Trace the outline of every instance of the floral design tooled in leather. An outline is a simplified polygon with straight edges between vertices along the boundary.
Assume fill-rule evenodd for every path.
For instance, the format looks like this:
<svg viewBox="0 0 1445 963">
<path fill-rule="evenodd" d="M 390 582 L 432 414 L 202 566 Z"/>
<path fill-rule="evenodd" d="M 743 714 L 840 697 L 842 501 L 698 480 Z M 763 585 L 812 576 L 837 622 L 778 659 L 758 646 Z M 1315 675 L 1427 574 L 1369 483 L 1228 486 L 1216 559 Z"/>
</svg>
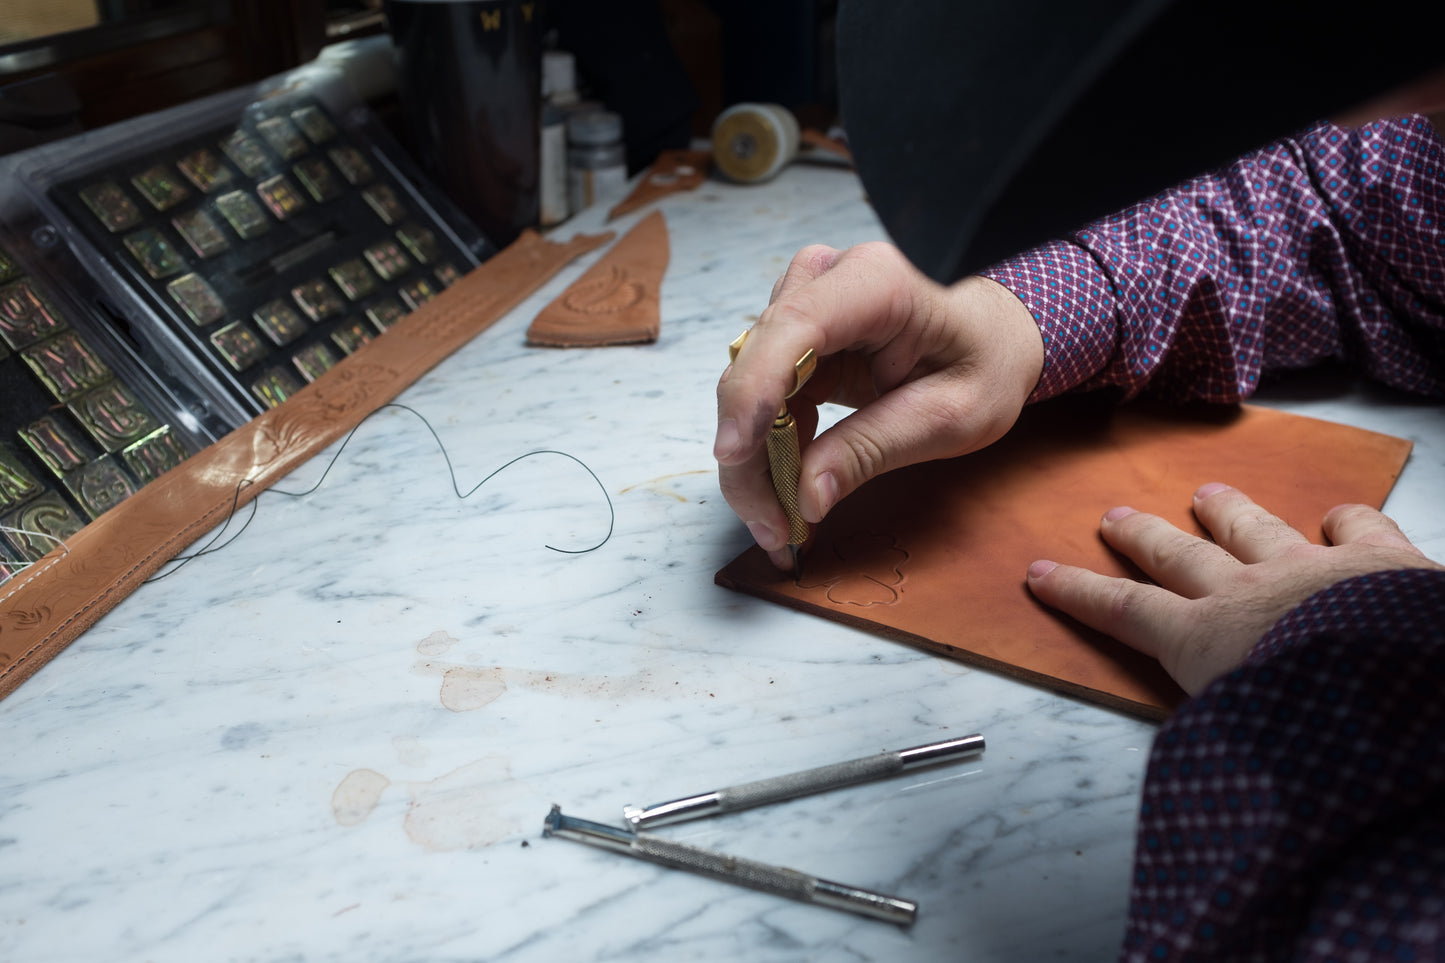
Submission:
<svg viewBox="0 0 1445 963">
<path fill-rule="evenodd" d="M 830 545 L 817 547 L 805 567 L 805 575 L 800 588 L 825 590 L 828 601 L 838 605 L 870 606 L 895 604 L 900 598 L 905 577 L 903 569 L 910 555 L 898 546 L 896 537 L 873 533 L 856 533 L 838 537 Z M 824 576 L 816 581 L 808 582 L 806 572 L 810 567 Z M 836 571 L 843 572 L 837 575 L 827 574 Z"/>
</svg>

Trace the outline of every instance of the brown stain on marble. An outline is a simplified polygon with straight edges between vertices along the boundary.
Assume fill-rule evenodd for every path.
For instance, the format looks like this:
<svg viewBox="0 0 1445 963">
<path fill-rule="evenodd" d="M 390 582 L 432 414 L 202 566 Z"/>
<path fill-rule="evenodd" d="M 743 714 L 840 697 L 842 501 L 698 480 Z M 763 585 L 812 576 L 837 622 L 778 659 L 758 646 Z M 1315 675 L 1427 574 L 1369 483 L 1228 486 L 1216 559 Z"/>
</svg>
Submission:
<svg viewBox="0 0 1445 963">
<path fill-rule="evenodd" d="M 344 827 L 356 826 L 368 818 L 379 802 L 381 795 L 390 784 L 390 779 L 372 769 L 355 769 L 346 775 L 334 790 L 331 801 L 333 814 L 338 824 Z"/>
<path fill-rule="evenodd" d="M 697 694 L 697 686 L 679 687 L 685 680 L 675 672 L 643 669 L 626 674 L 604 675 L 497 666 L 481 667 L 460 665 L 444 661 L 418 661 L 413 667 L 415 673 L 441 677 L 441 702 L 447 708 L 458 713 L 485 707 L 512 689 L 523 689 L 571 698 L 617 699 L 639 697 L 675 698 L 682 693 Z"/>
<path fill-rule="evenodd" d="M 689 470 L 691 471 L 680 472 L 663 475 L 650 480 L 634 484 L 620 490 L 618 495 L 625 495 L 639 488 L 643 488 L 659 495 L 673 498 L 680 502 L 687 502 L 687 498 L 665 486 L 663 483 L 675 478 L 693 475 L 712 474 L 712 470 Z"/>
<path fill-rule="evenodd" d="M 454 666 L 444 670 L 440 691 L 440 701 L 444 707 L 454 712 L 475 711 L 493 702 L 507 691 L 507 683 L 501 678 L 501 669 Z"/>
</svg>

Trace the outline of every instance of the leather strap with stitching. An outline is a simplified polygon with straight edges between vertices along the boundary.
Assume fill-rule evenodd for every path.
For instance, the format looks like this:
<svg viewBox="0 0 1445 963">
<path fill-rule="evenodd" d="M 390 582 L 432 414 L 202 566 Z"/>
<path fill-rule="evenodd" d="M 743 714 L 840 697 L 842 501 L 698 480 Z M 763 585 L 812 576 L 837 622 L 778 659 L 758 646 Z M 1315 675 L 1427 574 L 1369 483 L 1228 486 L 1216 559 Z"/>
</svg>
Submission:
<svg viewBox="0 0 1445 963">
<path fill-rule="evenodd" d="M 442 360 L 497 321 L 574 259 L 608 241 L 612 234 L 580 235 L 564 242 L 552 242 L 530 231 L 276 408 L 271 409 L 180 464 L 90 524 L 57 549 L 0 586 L 0 699 L 10 693 L 171 559 L 229 514 L 359 424 L 368 414 L 394 398 Z"/>
</svg>

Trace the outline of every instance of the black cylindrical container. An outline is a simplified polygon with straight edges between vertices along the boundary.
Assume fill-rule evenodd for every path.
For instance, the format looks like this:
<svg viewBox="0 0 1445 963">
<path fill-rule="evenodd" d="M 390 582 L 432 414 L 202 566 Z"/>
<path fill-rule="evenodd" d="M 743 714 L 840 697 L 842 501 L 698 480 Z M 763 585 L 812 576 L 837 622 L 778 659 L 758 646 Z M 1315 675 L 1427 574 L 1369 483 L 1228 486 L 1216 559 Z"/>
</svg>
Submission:
<svg viewBox="0 0 1445 963">
<path fill-rule="evenodd" d="M 539 216 L 540 56 L 538 4 L 532 0 L 387 0 L 385 9 L 396 48 L 398 92 L 418 164 L 498 247 L 508 244 L 526 227 L 536 225 Z"/>
</svg>

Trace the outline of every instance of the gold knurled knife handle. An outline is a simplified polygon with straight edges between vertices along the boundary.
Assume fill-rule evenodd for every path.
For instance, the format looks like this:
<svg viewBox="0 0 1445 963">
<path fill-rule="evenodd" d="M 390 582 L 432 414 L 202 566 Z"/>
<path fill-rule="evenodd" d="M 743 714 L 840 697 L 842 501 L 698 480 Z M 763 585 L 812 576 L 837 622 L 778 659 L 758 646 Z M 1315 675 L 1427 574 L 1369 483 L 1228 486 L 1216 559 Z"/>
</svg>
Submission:
<svg viewBox="0 0 1445 963">
<path fill-rule="evenodd" d="M 789 524 L 788 545 L 801 545 L 808 540 L 810 526 L 801 516 L 798 506 L 801 463 L 796 423 L 790 413 L 775 420 L 767 435 L 766 442 L 773 488 L 785 512 Z"/>
</svg>

